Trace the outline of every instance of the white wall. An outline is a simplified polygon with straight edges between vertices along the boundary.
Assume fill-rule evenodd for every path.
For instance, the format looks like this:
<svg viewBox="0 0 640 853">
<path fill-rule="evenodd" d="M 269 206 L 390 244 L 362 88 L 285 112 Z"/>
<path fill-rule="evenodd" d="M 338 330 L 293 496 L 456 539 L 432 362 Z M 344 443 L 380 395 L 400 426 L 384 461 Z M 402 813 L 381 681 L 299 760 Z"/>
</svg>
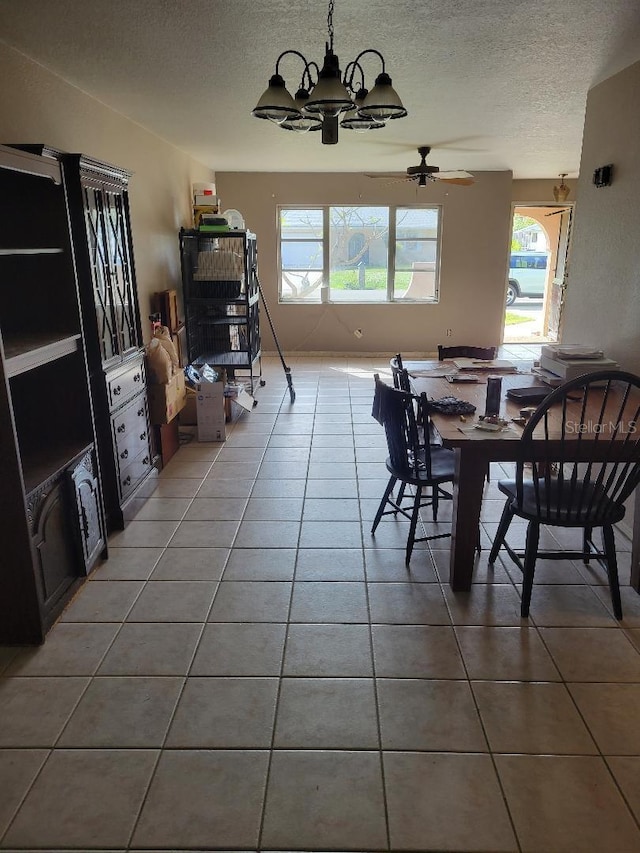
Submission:
<svg viewBox="0 0 640 853">
<path fill-rule="evenodd" d="M 182 225 L 189 226 L 192 220 L 191 199 L 191 182 L 211 180 L 212 171 L 175 148 L 1 43 L 0 45 L 0 143 L 41 143 L 70 152 L 81 152 L 117 165 L 134 173 L 130 183 L 130 199 L 135 257 L 144 338 L 149 336 L 150 293 L 180 286 L 180 269 L 177 232 Z M 34 215 L 38 202 L 34 200 Z"/>
<path fill-rule="evenodd" d="M 625 368 L 640 374 L 640 123 L 640 63 L 636 63 L 595 87 L 588 94 L 578 192 L 562 338 L 565 343 L 580 342 L 598 345 Z M 595 168 L 613 163 L 613 183 L 610 187 L 596 188 L 591 179 Z"/>
<path fill-rule="evenodd" d="M 243 214 L 246 224 L 258 237 L 260 278 L 271 309 L 281 346 L 288 351 L 327 352 L 434 352 L 440 342 L 494 345 L 500 341 L 506 279 L 506 268 L 510 234 L 511 172 L 481 172 L 471 188 L 433 183 L 422 189 L 411 183 L 394 183 L 371 179 L 359 174 L 331 173 L 216 173 L 216 182 L 223 208 L 236 208 Z M 442 204 L 442 241 L 439 304 L 313 305 L 277 304 L 277 204 L 415 204 L 420 202 Z M 272 341 L 265 329 L 264 349 L 273 350 Z M 363 329 L 363 337 L 357 340 L 352 333 L 355 328 Z M 453 330 L 450 338 L 444 338 L 448 327 Z M 308 144 L 311 140 L 301 139 L 299 144 Z"/>
</svg>

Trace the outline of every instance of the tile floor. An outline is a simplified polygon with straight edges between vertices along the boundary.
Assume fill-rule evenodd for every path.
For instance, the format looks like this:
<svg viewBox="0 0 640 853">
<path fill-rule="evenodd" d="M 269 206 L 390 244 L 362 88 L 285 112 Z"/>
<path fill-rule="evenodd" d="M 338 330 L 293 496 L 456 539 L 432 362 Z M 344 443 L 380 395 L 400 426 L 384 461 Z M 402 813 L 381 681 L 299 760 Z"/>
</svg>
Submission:
<svg viewBox="0 0 640 853">
<path fill-rule="evenodd" d="M 387 359 L 291 359 L 297 399 L 291 407 L 279 361 L 267 358 L 258 408 L 231 424 L 226 444 L 186 444 L 163 471 L 152 495 L 126 530 L 110 538 L 110 559 L 97 568 L 40 649 L 0 648 L 0 849 L 6 850 L 140 851 L 144 850 L 529 851 L 620 853 L 640 850 L 640 598 L 627 586 L 623 591 L 625 620 L 614 621 L 603 576 L 577 563 L 540 565 L 529 620 L 519 617 L 519 582 L 515 568 L 500 561 L 489 571 L 485 551 L 477 564 L 472 592 L 453 594 L 448 585 L 446 539 L 417 546 L 409 573 L 403 563 L 406 523 L 384 520 L 373 540 L 369 528 L 386 479 L 383 430 L 370 416 L 374 369 L 388 370 Z M 502 504 L 496 485 L 501 469 L 495 465 L 483 508 L 483 545 L 489 546 Z M 623 581 L 628 581 L 629 542 L 619 536 Z M 525 346 L 505 354 L 528 357 Z M 522 536 L 522 526 L 513 525 L 514 542 Z"/>
</svg>

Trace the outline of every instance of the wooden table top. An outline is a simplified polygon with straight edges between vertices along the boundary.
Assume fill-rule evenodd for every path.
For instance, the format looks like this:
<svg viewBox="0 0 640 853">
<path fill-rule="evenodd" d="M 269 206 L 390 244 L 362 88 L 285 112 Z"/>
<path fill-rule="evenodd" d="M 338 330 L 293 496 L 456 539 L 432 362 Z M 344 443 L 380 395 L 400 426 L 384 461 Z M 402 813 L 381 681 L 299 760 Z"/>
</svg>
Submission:
<svg viewBox="0 0 640 853">
<path fill-rule="evenodd" d="M 415 394 L 425 392 L 430 400 L 451 396 L 469 402 L 476 406 L 475 414 L 463 416 L 457 415 L 446 415 L 435 412 L 430 416 L 446 447 L 461 447 L 471 441 L 491 442 L 491 456 L 500 459 L 498 448 L 519 440 L 524 426 L 511 422 L 509 428 L 502 432 L 487 432 L 473 427 L 485 410 L 487 386 L 485 376 L 481 375 L 477 383 L 451 383 L 443 377 L 417 376 L 411 379 Z M 601 417 L 602 395 L 592 388 L 584 420 L 587 425 L 605 422 L 606 428 L 598 434 L 576 429 L 574 433 L 569 433 L 566 438 L 581 437 L 583 444 L 592 439 L 602 441 L 606 434 L 613 435 L 613 430 L 607 425 L 620 417 L 621 395 L 614 390 L 610 392 L 605 416 Z M 530 372 L 501 374 L 502 384 L 501 417 L 509 420 L 520 417 L 520 409 L 527 405 L 507 398 L 506 393 L 509 389 L 539 386 L 551 393 L 554 389 L 543 384 L 537 375 Z M 635 393 L 630 399 L 621 420 L 628 422 L 615 438 L 623 440 L 630 430 L 635 431 L 631 419 L 637 410 L 639 396 Z M 581 421 L 582 407 L 582 396 L 578 388 L 567 406 L 568 418 L 578 425 Z M 561 404 L 557 405 L 557 420 L 553 409 L 550 413 L 550 425 L 551 437 L 555 437 L 554 420 L 560 423 L 562 412 Z M 533 437 L 543 437 L 542 424 Z"/>
</svg>

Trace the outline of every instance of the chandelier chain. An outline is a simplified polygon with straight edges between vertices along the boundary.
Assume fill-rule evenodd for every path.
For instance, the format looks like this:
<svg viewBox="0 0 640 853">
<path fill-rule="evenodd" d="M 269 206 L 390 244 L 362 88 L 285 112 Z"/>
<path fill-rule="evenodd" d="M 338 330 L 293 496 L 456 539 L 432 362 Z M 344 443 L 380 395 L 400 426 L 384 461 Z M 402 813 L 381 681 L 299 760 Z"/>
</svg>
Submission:
<svg viewBox="0 0 640 853">
<path fill-rule="evenodd" d="M 331 50 L 333 50 L 334 32 L 333 22 L 334 0 L 329 0 L 327 22 L 328 31 L 329 39 L 329 46 Z"/>
</svg>

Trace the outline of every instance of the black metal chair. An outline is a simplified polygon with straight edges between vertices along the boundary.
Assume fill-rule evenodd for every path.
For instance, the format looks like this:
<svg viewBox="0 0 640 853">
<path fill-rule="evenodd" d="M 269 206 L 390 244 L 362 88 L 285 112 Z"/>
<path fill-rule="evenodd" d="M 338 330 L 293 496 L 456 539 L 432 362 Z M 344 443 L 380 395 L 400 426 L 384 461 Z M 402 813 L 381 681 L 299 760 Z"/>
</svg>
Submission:
<svg viewBox="0 0 640 853">
<path fill-rule="evenodd" d="M 453 482 L 455 466 L 455 453 L 445 448 L 431 445 L 423 437 L 429 434 L 429 419 L 426 394 L 417 396 L 401 389 L 388 386 L 375 374 L 375 391 L 372 415 L 384 426 L 389 454 L 386 464 L 390 477 L 372 525 L 372 535 L 383 516 L 400 513 L 410 521 L 409 527 L 405 562 L 408 567 L 415 543 L 439 538 L 450 537 L 450 533 L 438 534 L 418 538 L 415 536 L 420 508 L 432 506 L 433 521 L 437 521 L 440 498 L 451 499 L 452 495 L 441 488 L 441 484 Z M 400 506 L 406 485 L 415 487 L 412 507 L 406 509 Z M 398 501 L 393 501 L 392 492 L 397 482 L 401 483 Z M 424 489 L 430 490 L 427 499 L 422 499 Z"/>
<path fill-rule="evenodd" d="M 528 616 L 537 558 L 596 560 L 607 572 L 614 613 L 618 620 L 622 615 L 613 526 L 625 516 L 624 503 L 640 482 L 640 432 L 636 426 L 640 421 L 640 377 L 620 371 L 608 371 L 583 375 L 557 388 L 540 404 L 523 431 L 521 460 L 517 462 L 515 479 L 500 481 L 498 485 L 507 498 L 489 558 L 490 565 L 494 562 L 502 545 L 523 573 L 521 615 Z M 580 551 L 540 551 L 539 546 L 540 525 L 583 529 L 583 545 Z M 528 521 L 525 551 L 515 551 L 505 540 L 511 521 L 515 515 Z M 601 528 L 603 547 L 599 551 L 593 542 L 594 528 Z M 531 443 L 535 432 L 536 446 Z"/>
<path fill-rule="evenodd" d="M 446 346 L 438 345 L 438 357 L 439 361 L 456 358 L 470 358 L 480 360 L 492 360 L 496 358 L 497 347 L 456 346 Z"/>
</svg>

